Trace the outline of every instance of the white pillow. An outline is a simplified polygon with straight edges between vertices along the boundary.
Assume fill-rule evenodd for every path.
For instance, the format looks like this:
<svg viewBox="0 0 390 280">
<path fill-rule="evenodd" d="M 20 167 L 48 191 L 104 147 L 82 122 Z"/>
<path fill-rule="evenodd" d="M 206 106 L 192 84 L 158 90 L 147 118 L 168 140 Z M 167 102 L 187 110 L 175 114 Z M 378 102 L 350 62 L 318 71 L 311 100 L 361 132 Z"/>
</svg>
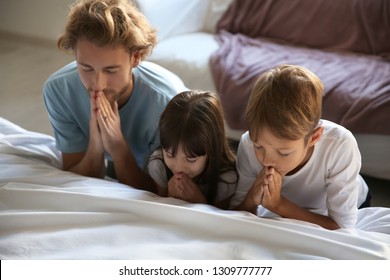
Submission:
<svg viewBox="0 0 390 280">
<path fill-rule="evenodd" d="M 209 0 L 209 6 L 204 25 L 204 31 L 211 33 L 215 33 L 216 27 L 216 25 L 219 20 L 228 8 L 233 0 Z"/>
<path fill-rule="evenodd" d="M 186 34 L 169 38 L 157 44 L 148 60 L 158 64 L 179 76 L 184 83 L 186 87 L 192 89 L 211 90 L 215 91 L 215 88 L 209 66 L 209 56 L 219 48 L 213 34 L 201 32 L 196 33 Z"/>
<path fill-rule="evenodd" d="M 205 19 L 207 15 L 209 6 L 209 0 L 193 0 L 189 1 L 181 0 L 134 0 L 139 9 L 146 17 L 149 21 L 158 31 L 158 40 L 161 41 L 168 38 L 179 35 L 203 30 Z"/>
</svg>

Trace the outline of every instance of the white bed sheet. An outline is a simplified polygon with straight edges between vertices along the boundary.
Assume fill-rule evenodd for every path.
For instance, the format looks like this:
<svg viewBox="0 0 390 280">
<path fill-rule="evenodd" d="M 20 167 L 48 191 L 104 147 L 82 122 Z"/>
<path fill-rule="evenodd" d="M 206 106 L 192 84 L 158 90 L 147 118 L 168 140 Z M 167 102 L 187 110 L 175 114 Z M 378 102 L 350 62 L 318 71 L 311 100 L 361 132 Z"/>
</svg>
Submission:
<svg viewBox="0 0 390 280">
<path fill-rule="evenodd" d="M 390 208 L 368 208 L 360 210 L 357 229 L 329 231 L 311 224 L 287 219 L 261 219 L 247 212 L 223 211 L 208 205 L 200 204 L 189 204 L 177 199 L 164 198 L 111 181 L 95 179 L 76 175 L 59 169 L 61 163 L 59 154 L 54 145 L 54 139 L 49 136 L 25 130 L 0 117 L 0 259 L 205 259 L 390 259 Z"/>
</svg>

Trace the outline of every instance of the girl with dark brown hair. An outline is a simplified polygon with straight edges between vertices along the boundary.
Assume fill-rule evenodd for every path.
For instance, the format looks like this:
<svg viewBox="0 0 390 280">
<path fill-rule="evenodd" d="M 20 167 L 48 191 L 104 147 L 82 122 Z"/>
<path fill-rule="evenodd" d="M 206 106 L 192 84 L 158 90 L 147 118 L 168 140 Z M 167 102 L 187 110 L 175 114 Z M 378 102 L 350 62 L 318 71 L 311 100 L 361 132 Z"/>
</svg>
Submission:
<svg viewBox="0 0 390 280">
<path fill-rule="evenodd" d="M 160 142 L 162 146 L 151 155 L 147 171 L 156 183 L 159 195 L 178 198 L 193 203 L 207 203 L 223 209 L 227 209 L 231 198 L 235 191 L 238 178 L 235 166 L 235 156 L 226 138 L 223 113 L 219 98 L 216 94 L 208 91 L 187 91 L 178 94 L 170 101 L 161 116 L 159 124 Z"/>
</svg>

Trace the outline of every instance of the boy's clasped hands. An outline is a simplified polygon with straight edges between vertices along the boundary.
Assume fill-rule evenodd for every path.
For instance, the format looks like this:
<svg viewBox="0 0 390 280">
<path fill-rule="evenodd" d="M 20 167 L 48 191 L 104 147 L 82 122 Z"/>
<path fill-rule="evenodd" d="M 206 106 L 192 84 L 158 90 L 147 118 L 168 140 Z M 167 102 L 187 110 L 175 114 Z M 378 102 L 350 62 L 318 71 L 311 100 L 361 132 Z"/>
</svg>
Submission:
<svg viewBox="0 0 390 280">
<path fill-rule="evenodd" d="M 255 181 L 253 184 L 249 195 L 253 198 L 253 202 L 257 205 L 261 205 L 271 211 L 277 208 L 281 202 L 281 192 L 282 180 L 283 176 L 276 170 L 272 167 L 264 167 L 257 176 Z"/>
</svg>

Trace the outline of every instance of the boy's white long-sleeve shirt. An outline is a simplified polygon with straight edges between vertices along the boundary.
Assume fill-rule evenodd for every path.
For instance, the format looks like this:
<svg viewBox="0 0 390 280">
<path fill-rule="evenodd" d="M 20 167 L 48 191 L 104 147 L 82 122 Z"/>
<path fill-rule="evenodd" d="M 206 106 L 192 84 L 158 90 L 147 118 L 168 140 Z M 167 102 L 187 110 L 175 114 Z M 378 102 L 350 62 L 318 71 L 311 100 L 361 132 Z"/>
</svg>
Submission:
<svg viewBox="0 0 390 280">
<path fill-rule="evenodd" d="M 316 213 L 331 216 L 341 228 L 353 228 L 357 220 L 357 209 L 365 201 L 368 191 L 367 185 L 359 173 L 361 166 L 361 157 L 356 140 L 350 131 L 341 126 L 329 121 L 321 120 L 320 125 L 324 127 L 324 133 L 316 144 L 312 155 L 308 162 L 296 173 L 290 176 L 284 176 L 282 184 L 281 195 L 303 208 L 307 209 Z M 237 154 L 237 168 L 240 175 L 237 190 L 231 202 L 231 207 L 237 207 L 244 199 L 256 177 L 263 167 L 256 158 L 253 145 L 248 132 L 242 134 Z M 263 217 L 273 217 L 277 215 L 258 205 L 257 215 Z"/>
</svg>

